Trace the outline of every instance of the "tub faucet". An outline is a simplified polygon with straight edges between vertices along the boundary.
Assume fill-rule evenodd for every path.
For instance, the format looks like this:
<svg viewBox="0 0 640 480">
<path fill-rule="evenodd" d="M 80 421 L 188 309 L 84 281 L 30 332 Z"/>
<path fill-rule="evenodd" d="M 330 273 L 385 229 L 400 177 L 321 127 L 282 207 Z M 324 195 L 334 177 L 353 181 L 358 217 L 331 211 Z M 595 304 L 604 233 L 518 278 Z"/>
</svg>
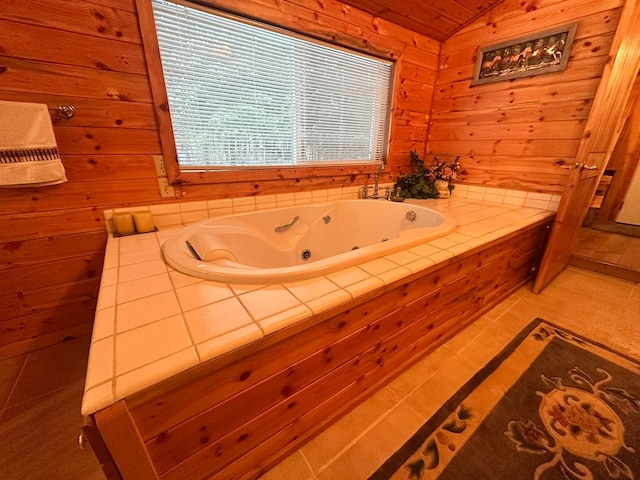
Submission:
<svg viewBox="0 0 640 480">
<path fill-rule="evenodd" d="M 389 199 L 388 194 L 383 195 L 379 195 L 379 178 L 381 170 L 376 170 L 375 174 L 373 187 L 370 187 L 366 185 L 362 187 L 362 198 L 368 198 L 377 199 L 382 198 Z M 373 188 L 373 191 L 372 195 L 369 195 L 368 192 L 370 188 Z M 387 191 L 389 190 L 387 187 Z"/>
<path fill-rule="evenodd" d="M 377 170 L 375 174 L 374 181 L 374 185 L 373 196 L 371 196 L 375 199 L 379 198 L 378 193 L 379 182 L 379 178 L 380 170 Z"/>
</svg>

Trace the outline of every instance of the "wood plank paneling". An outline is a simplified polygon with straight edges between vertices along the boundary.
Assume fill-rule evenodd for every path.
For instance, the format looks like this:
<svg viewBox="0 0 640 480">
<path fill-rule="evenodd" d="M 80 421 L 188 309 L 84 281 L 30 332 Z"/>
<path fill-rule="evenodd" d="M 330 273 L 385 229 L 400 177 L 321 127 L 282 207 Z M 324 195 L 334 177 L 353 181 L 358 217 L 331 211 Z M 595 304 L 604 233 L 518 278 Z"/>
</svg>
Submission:
<svg viewBox="0 0 640 480">
<path fill-rule="evenodd" d="M 92 232 L 99 232 L 106 234 L 103 215 L 97 207 L 75 209 L 70 206 L 66 209 L 53 211 L 29 213 L 23 212 L 4 214 L 0 214 L 0 225 L 10 225 L 11 229 L 0 229 L 0 243 L 16 242 L 60 235 L 67 235 L 75 233 Z M 104 252 L 98 251 L 95 253 L 100 255 Z"/>
<path fill-rule="evenodd" d="M 524 139 L 493 140 L 481 140 L 464 142 L 456 141 L 433 141 L 429 143 L 431 153 L 435 155 L 439 154 L 456 155 L 482 155 L 487 156 L 491 155 L 520 157 L 537 156 L 549 156 L 574 157 L 580 141 L 579 139 L 565 140 L 561 143 L 554 139 L 538 139 L 534 140 Z M 464 179 L 473 184 L 473 177 Z"/>
<path fill-rule="evenodd" d="M 483 12 L 489 9 L 501 0 L 488 0 L 471 2 L 451 0 L 417 0 L 405 3 L 392 0 L 344 0 L 349 4 L 394 23 L 399 24 L 418 32 L 428 32 L 433 39 L 444 40 L 464 25 Z"/>
<path fill-rule="evenodd" d="M 30 241 L 19 241 L 4 243 L 0 243 L 0 270 L 19 267 L 41 263 L 92 255 L 96 255 L 106 247 L 106 232 L 92 232 L 83 234 L 45 237 Z"/>
<path fill-rule="evenodd" d="M 482 86 L 466 89 L 457 85 L 449 88 L 437 88 L 433 106 L 441 112 L 445 111 L 449 112 L 453 110 L 461 112 L 473 111 L 477 109 L 508 108 L 524 105 L 538 105 L 546 103 L 573 101 L 592 101 L 594 97 L 594 90 L 599 84 L 599 78 L 590 77 L 586 79 L 573 81 L 568 84 L 564 83 L 553 83 L 546 88 L 540 88 L 534 85 L 529 86 L 525 83 L 508 82 L 495 84 L 493 88 Z"/>
<path fill-rule="evenodd" d="M 17 344 L 22 341 L 38 341 L 39 336 L 55 334 L 58 330 L 71 329 L 82 326 L 87 327 L 83 332 L 89 333 L 91 325 L 87 324 L 85 318 L 95 310 L 95 301 L 86 301 L 81 303 L 68 304 L 56 309 L 39 312 L 14 318 L 4 321 L 0 321 L 0 334 L 5 339 L 7 344 Z"/>
<path fill-rule="evenodd" d="M 467 183 L 555 192 L 560 192 L 568 176 L 558 168 L 558 160 L 567 159 L 572 163 L 580 144 L 618 22 L 623 0 L 609 0 L 601 2 L 580 0 L 541 0 L 532 4 L 506 0 L 443 42 L 439 76 L 436 88 L 427 150 L 429 154 L 461 155 Z M 579 24 L 566 71 L 471 87 L 471 83 L 478 47 L 519 37 L 571 22 Z"/>
<path fill-rule="evenodd" d="M 43 103 L 48 105 L 52 120 L 54 126 L 114 128 L 151 129 L 157 129 L 152 105 L 148 103 L 124 102 L 117 100 L 105 100 L 50 94 L 29 94 L 30 101 L 34 103 Z M 1 90 L 0 84 L 0 100 L 9 101 L 23 101 L 24 93 Z M 56 114 L 58 106 L 72 104 L 76 110 L 75 115 L 70 119 Z"/>
<path fill-rule="evenodd" d="M 153 155 L 89 155 L 64 155 L 64 163 L 67 177 L 70 182 L 96 182 L 108 178 L 114 181 L 125 180 L 148 179 L 155 179 L 157 175 L 153 163 Z"/>
<path fill-rule="evenodd" d="M 153 159 L 160 149 L 147 72 L 133 0 L 101 1 L 60 0 L 22 1 L 7 0 L 0 3 L 0 100 L 45 103 L 50 107 L 56 138 L 69 182 L 56 186 L 41 188 L 0 189 L 0 225 L 0 269 L 3 275 L 3 290 L 0 294 L 0 358 L 16 355 L 59 342 L 67 338 L 91 333 L 106 237 L 102 209 L 133 204 L 147 204 L 160 200 Z M 57 106 L 72 104 L 77 112 L 71 120 L 55 114 Z"/>
<path fill-rule="evenodd" d="M 63 284 L 56 284 L 37 289 L 29 289 L 27 285 L 21 290 L 12 295 L 0 295 L 0 301 L 3 306 L 3 314 L 7 322 L 35 312 L 43 312 L 56 309 L 63 305 L 70 305 L 82 302 L 92 302 L 95 306 L 100 279 L 99 277 L 94 277 L 84 280 L 74 281 Z M 91 327 L 92 323 L 83 317 L 85 324 Z"/>
<path fill-rule="evenodd" d="M 146 202 L 150 203 L 161 200 L 156 177 L 131 180 L 114 180 L 107 182 L 80 182 L 64 184 L 49 188 L 43 187 L 18 190 L 14 189 L 4 196 L 3 202 L 8 209 L 25 213 L 33 213 L 43 211 L 55 211 L 60 210 L 73 203 L 76 208 L 89 208 L 95 205 L 109 207 L 140 204 Z"/>
<path fill-rule="evenodd" d="M 0 19 L 0 50 L 5 56 L 35 60 L 105 70 L 116 71 L 146 75 L 146 69 L 143 50 L 140 45 L 132 44 L 126 44 L 118 40 L 94 38 L 87 38 L 76 33 L 27 24 L 23 24 L 18 28 L 13 28 L 15 24 L 10 21 Z"/>
<path fill-rule="evenodd" d="M 534 104 L 525 104 L 514 106 L 509 105 L 497 108 L 476 109 L 463 112 L 453 111 L 436 111 L 433 115 L 434 119 L 442 120 L 442 124 L 447 126 L 460 125 L 494 125 L 502 123 L 512 123 L 544 121 L 583 120 L 587 118 L 592 104 L 592 99 L 552 102 L 541 102 Z"/>
<path fill-rule="evenodd" d="M 135 155 L 148 154 L 162 154 L 158 133 L 154 130 L 123 129 L 92 127 L 81 127 L 59 126 L 55 132 L 57 141 L 65 145 L 65 154 L 89 154 L 93 153 L 112 154 L 131 154 Z"/>
<path fill-rule="evenodd" d="M 619 11 L 614 13 L 624 5 L 625 0 L 538 0 L 534 3 L 504 0 L 486 14 L 480 17 L 449 38 L 443 44 L 443 54 L 473 46 L 480 46 L 493 44 L 541 31 L 553 26 L 559 26 L 577 21 L 581 25 L 584 21 L 589 25 L 593 22 L 600 23 L 602 28 L 610 28 L 615 30 L 619 18 Z M 578 38 L 583 35 L 578 28 Z M 587 18 L 594 15 L 592 20 Z"/>
<path fill-rule="evenodd" d="M 586 119 L 599 81 L 598 72 L 619 17 L 622 0 L 540 0 L 526 4 L 505 0 L 442 44 L 429 28 L 416 32 L 335 0 L 247 0 L 209 0 L 210 5 L 259 19 L 347 47 L 396 61 L 391 140 L 384 181 L 392 181 L 395 175 L 408 168 L 410 150 L 461 155 L 470 182 L 556 192 L 567 174 L 555 171 L 555 161 L 572 159 L 580 120 Z M 51 109 L 56 137 L 69 180 L 67 184 L 43 189 L 0 190 L 0 224 L 0 245 L 22 244 L 22 248 L 37 256 L 45 239 L 104 231 L 102 209 L 172 201 L 159 198 L 152 156 L 161 154 L 158 116 L 164 105 L 154 105 L 147 63 L 141 55 L 143 48 L 135 0 L 4 0 L 0 5 L 0 100 L 46 103 Z M 575 20 L 580 24 L 568 69 L 560 74 L 470 88 L 468 84 L 478 46 Z M 364 184 L 371 181 L 370 172 L 328 171 L 307 176 L 295 171 L 268 181 L 262 172 L 242 178 L 206 174 L 194 176 L 198 182 L 214 182 L 180 186 L 183 199 L 219 198 Z M 23 303 L 15 296 L 1 296 L 3 313 L 14 320 L 33 311 L 49 311 L 98 294 L 85 285 L 79 293 L 57 287 L 55 278 L 39 272 L 47 278 L 37 290 L 27 290 L 30 281 L 25 278 L 21 290 L 44 293 L 39 299 L 29 292 Z M 74 256 L 75 241 L 55 247 L 60 256 L 48 253 L 42 257 L 42 265 L 87 255 Z M 490 0 L 456 3 L 450 13 L 462 10 L 476 13 L 492 5 Z M 25 267 L 26 256 L 3 257 L 2 271 Z M 70 120 L 53 114 L 58 105 L 74 104 L 77 114 Z M 437 6 L 426 1 L 425 12 Z M 93 243 L 97 257 L 102 249 Z M 430 145 L 429 128 L 434 128 Z"/>
<path fill-rule="evenodd" d="M 151 96 L 148 80 L 145 76 L 56 64 L 0 56 L 0 81 L 3 85 L 10 85 L 11 90 L 29 94 L 33 93 L 46 94 L 53 91 L 57 94 L 72 97 L 84 97 L 135 102 L 151 102 Z"/>
<path fill-rule="evenodd" d="M 7 0 L 0 3 L 0 100 L 45 103 L 50 107 L 56 137 L 69 182 L 48 188 L 0 189 L 0 224 L 0 245 L 7 248 L 1 255 L 3 272 L 11 279 L 12 294 L 0 295 L 0 307 L 8 320 L 19 326 L 26 316 L 38 311 L 48 318 L 61 318 L 53 311 L 97 296 L 97 283 L 90 279 L 65 284 L 48 272 L 67 262 L 77 262 L 80 269 L 90 253 L 76 242 L 84 233 L 105 235 L 102 209 L 167 202 L 159 196 L 153 157 L 162 153 L 156 109 L 152 101 L 151 84 L 145 60 L 135 0 Z M 397 171 L 408 162 L 412 145 L 424 149 L 441 42 L 333 0 L 324 3 L 313 0 L 249 1 L 214 0 L 210 4 L 335 43 L 386 58 L 398 60 L 393 117 L 401 128 L 394 131 L 388 171 Z M 372 180 L 370 170 L 326 169 L 307 176 L 305 172 L 288 172 L 269 182 L 263 173 L 249 175 L 244 181 L 229 182 L 229 175 L 194 175 L 198 181 L 215 183 L 180 187 L 184 199 L 220 198 L 363 184 Z M 65 119 L 55 114 L 56 107 L 68 104 L 77 108 L 73 119 Z M 9 340 L 24 347 L 37 344 L 28 339 L 21 343 L 17 336 L 22 329 L 10 338 L 0 339 L 0 345 Z M 103 247 L 93 240 L 90 244 L 98 265 Z M 28 255 L 37 255 L 42 269 L 30 270 Z M 55 338 L 54 326 L 58 319 L 48 322 L 47 342 Z M 22 275 L 25 268 L 38 277 L 34 282 Z M 85 325 L 90 325 L 93 317 L 83 310 Z M 56 247 L 41 255 L 47 245 Z M 29 317 L 37 330 L 38 319 Z M 61 321 L 60 331 L 70 331 Z M 2 351 L 19 352 L 19 347 Z M 387 172 L 384 181 L 393 180 Z M 75 284 L 83 286 L 74 292 Z"/>
<path fill-rule="evenodd" d="M 109 38 L 140 45 L 140 35 L 135 12 L 132 8 L 132 2 L 128 0 L 117 0 L 113 2 L 105 0 L 95 0 L 88 2 L 76 0 L 3 0 L 0 11 L 1 17 L 16 23 L 15 28 L 21 28 L 18 24 L 23 23 L 94 36 L 101 38 Z M 118 4 L 126 5 L 124 10 L 118 10 Z"/>
<path fill-rule="evenodd" d="M 445 125 L 432 127 L 429 137 L 430 141 L 460 141 L 480 139 L 487 140 L 499 140 L 513 138 L 532 140 L 541 138 L 549 140 L 554 139 L 562 140 L 566 139 L 570 140 L 580 136 L 584 130 L 585 120 L 566 120 L 553 122 L 549 121 L 539 121 L 523 123 L 511 123 L 501 122 L 493 124 L 479 125 Z"/>
<path fill-rule="evenodd" d="M 125 478 L 140 480 L 150 480 L 157 479 L 157 475 L 145 451 L 141 447 L 137 430 L 131 418 L 124 401 L 120 401 L 107 410 L 100 411 L 95 414 L 95 421 L 111 454 L 116 458 L 116 463 L 119 473 Z"/>
<path fill-rule="evenodd" d="M 44 263 L 40 263 L 7 269 L 3 270 L 3 294 L 9 295 L 28 290 L 33 290 L 47 287 L 51 283 L 49 277 L 55 278 L 57 283 L 61 285 L 71 282 L 93 278 L 99 278 L 102 270 L 102 259 L 99 255 L 86 257 L 74 258 Z M 28 278 L 29 282 L 26 286 L 23 278 Z"/>
<path fill-rule="evenodd" d="M 10 343 L 4 344 L 0 344 L 0 358 L 8 358 L 24 354 L 25 352 L 29 352 L 55 345 L 72 339 L 91 335 L 92 325 L 85 320 L 81 323 L 68 327 L 62 327 L 56 326 L 54 331 L 47 333 L 39 333 L 34 337 L 26 337 L 20 334 L 20 340 Z"/>
</svg>

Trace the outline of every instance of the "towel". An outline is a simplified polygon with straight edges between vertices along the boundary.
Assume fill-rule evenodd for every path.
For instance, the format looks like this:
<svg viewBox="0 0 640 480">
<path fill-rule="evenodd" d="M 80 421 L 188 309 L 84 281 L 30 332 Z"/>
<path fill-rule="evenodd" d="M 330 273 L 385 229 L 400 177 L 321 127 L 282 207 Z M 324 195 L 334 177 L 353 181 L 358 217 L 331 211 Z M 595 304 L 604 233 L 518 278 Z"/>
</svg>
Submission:
<svg viewBox="0 0 640 480">
<path fill-rule="evenodd" d="M 64 168 L 60 158 L 47 105 L 17 102 L 0 101 L 0 187 L 28 187 L 54 185 L 67 181 Z"/>
</svg>

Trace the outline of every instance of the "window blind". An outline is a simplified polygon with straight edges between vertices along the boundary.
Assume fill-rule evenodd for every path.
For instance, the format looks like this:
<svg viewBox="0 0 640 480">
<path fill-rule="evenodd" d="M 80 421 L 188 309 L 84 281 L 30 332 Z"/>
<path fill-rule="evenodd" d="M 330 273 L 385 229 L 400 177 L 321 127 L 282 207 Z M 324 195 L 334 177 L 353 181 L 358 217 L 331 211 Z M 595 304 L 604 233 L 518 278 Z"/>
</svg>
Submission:
<svg viewBox="0 0 640 480">
<path fill-rule="evenodd" d="M 153 0 L 153 8 L 179 162 L 184 167 L 238 167 L 285 166 L 382 161 L 386 154 L 390 116 L 391 63 L 311 41 L 265 27 L 164 0 Z"/>
</svg>

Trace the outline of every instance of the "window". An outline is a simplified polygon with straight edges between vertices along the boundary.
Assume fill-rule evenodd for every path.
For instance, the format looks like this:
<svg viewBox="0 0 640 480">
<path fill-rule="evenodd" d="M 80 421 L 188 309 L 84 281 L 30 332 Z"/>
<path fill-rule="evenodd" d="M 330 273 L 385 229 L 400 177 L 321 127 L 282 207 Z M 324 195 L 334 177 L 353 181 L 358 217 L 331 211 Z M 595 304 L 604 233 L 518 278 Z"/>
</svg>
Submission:
<svg viewBox="0 0 640 480">
<path fill-rule="evenodd" d="M 389 125 L 392 63 L 301 38 L 288 32 L 209 11 L 199 6 L 189 7 L 162 0 L 153 0 L 153 9 L 178 157 L 181 168 L 273 167 L 365 163 L 382 161 L 386 155 Z"/>
</svg>

